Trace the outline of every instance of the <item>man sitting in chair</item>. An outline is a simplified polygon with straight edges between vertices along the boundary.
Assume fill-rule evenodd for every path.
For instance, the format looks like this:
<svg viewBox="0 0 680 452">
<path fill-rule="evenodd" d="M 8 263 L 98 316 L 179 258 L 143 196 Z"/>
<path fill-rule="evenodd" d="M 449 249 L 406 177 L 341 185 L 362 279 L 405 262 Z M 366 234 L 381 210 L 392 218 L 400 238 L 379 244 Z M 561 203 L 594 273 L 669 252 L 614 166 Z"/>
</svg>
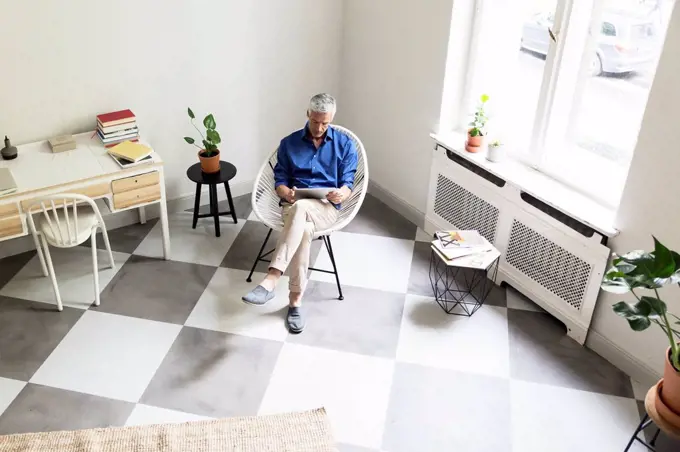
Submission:
<svg viewBox="0 0 680 452">
<path fill-rule="evenodd" d="M 291 333 L 299 333 L 304 329 L 305 323 L 300 307 L 307 280 L 311 242 L 315 232 L 328 228 L 336 222 L 341 203 L 350 197 L 356 171 L 358 158 L 355 144 L 348 136 L 329 127 L 336 112 L 335 98 L 327 94 L 318 94 L 311 98 L 307 114 L 308 122 L 304 128 L 291 134 L 281 141 L 278 152 L 278 161 L 274 169 L 276 192 L 281 199 L 284 227 L 277 244 L 267 275 L 264 280 L 242 299 L 248 304 L 263 305 L 274 297 L 275 286 L 286 269 L 290 269 L 289 302 L 287 325 Z M 322 199 L 300 199 L 296 195 L 296 188 L 335 188 Z"/>
</svg>

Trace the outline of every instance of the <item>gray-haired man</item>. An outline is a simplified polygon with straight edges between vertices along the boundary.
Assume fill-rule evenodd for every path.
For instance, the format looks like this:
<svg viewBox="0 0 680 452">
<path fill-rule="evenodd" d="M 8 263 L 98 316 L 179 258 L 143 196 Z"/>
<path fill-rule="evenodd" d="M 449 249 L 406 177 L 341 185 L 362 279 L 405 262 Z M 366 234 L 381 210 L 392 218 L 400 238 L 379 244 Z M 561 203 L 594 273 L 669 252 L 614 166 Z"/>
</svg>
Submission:
<svg viewBox="0 0 680 452">
<path fill-rule="evenodd" d="M 281 141 L 278 153 L 278 162 L 274 170 L 276 192 L 282 200 L 284 227 L 280 237 L 267 274 L 263 281 L 243 298 L 245 302 L 261 306 L 274 297 L 275 286 L 285 270 L 290 269 L 289 298 L 290 302 L 287 317 L 288 328 L 293 333 L 300 333 L 304 328 L 305 323 L 300 307 L 307 280 L 311 242 L 315 231 L 322 230 L 330 226 L 336 221 L 341 204 L 351 195 L 357 164 L 357 150 L 353 141 L 347 136 L 329 127 L 336 112 L 335 98 L 327 94 L 318 94 L 311 98 L 307 114 L 308 122 L 304 128 L 291 134 Z M 312 199 L 295 200 L 295 188 L 336 188 L 324 200 Z"/>
</svg>

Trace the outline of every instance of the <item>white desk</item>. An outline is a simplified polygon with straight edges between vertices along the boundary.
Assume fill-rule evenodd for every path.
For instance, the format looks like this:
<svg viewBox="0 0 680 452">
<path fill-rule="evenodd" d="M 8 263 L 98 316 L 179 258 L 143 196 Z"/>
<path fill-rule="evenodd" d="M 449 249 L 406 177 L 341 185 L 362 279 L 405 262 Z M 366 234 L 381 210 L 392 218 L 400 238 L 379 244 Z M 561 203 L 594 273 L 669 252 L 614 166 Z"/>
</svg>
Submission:
<svg viewBox="0 0 680 452">
<path fill-rule="evenodd" d="M 165 259 L 169 259 L 170 247 L 163 165 L 161 158 L 154 152 L 152 161 L 131 168 L 123 169 L 107 154 L 106 150 L 96 136 L 90 133 L 76 135 L 77 149 L 60 153 L 52 153 L 47 141 L 18 146 L 18 157 L 13 160 L 0 160 L 0 167 L 10 168 L 18 188 L 15 193 L 0 197 L 0 241 L 7 240 L 28 235 L 26 212 L 34 200 L 46 195 L 65 193 L 80 193 L 95 199 L 104 199 L 110 210 L 114 213 L 131 209 L 140 209 L 140 221 L 145 222 L 143 207 L 149 205 L 158 203 L 160 207 L 160 217 L 163 236 L 163 253 Z"/>
</svg>

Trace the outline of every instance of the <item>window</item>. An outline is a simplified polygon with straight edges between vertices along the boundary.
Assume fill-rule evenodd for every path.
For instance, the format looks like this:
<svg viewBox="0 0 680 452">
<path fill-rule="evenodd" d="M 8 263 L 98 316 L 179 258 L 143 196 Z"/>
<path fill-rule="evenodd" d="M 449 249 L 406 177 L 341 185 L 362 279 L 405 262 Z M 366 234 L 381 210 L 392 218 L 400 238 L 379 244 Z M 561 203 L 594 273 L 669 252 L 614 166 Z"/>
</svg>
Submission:
<svg viewBox="0 0 680 452">
<path fill-rule="evenodd" d="M 465 91 L 459 128 L 464 127 L 481 93 L 490 95 L 488 133 L 490 138 L 504 141 L 517 158 L 558 180 L 592 196 L 605 205 L 616 207 L 619 201 L 638 134 L 674 0 L 473 0 L 476 4 Z"/>
</svg>

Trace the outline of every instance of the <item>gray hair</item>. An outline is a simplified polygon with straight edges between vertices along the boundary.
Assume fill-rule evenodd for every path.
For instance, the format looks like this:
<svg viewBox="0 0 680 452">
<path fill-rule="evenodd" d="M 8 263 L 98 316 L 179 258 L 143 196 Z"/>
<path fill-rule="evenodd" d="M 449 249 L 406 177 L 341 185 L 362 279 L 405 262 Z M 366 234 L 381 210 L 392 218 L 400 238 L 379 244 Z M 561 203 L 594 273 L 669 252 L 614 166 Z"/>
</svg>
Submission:
<svg viewBox="0 0 680 452">
<path fill-rule="evenodd" d="M 325 93 L 321 93 L 314 96 L 310 99 L 308 111 L 310 112 L 323 113 L 330 113 L 334 115 L 337 107 L 335 98 L 329 94 Z"/>
</svg>

